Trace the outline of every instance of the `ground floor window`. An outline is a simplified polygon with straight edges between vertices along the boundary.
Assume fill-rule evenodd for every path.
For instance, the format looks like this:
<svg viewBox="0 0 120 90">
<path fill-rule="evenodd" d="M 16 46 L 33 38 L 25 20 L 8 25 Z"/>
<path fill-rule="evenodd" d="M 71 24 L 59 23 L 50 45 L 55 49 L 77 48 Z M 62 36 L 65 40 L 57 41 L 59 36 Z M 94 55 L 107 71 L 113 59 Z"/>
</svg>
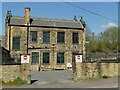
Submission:
<svg viewBox="0 0 120 90">
<path fill-rule="evenodd" d="M 64 53 L 57 53 L 57 63 L 64 63 Z"/>
<path fill-rule="evenodd" d="M 32 52 L 32 64 L 39 64 L 39 52 Z"/>
<path fill-rule="evenodd" d="M 49 52 L 44 52 L 43 55 L 43 63 L 49 63 Z"/>
</svg>

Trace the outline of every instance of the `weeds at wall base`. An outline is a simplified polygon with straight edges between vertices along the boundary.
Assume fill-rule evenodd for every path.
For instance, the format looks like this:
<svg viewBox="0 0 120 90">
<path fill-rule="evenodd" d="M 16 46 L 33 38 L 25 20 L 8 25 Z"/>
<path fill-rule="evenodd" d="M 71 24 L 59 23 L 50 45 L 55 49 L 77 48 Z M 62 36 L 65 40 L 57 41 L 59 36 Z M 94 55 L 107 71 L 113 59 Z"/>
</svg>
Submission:
<svg viewBox="0 0 120 90">
<path fill-rule="evenodd" d="M 103 79 L 107 79 L 109 77 L 107 75 L 103 75 L 102 77 Z"/>
<path fill-rule="evenodd" d="M 27 82 L 18 77 L 19 78 L 17 78 L 13 81 L 6 82 L 6 84 L 2 79 L 2 85 L 4 86 L 11 85 L 16 86 L 20 86 L 26 84 Z"/>
</svg>

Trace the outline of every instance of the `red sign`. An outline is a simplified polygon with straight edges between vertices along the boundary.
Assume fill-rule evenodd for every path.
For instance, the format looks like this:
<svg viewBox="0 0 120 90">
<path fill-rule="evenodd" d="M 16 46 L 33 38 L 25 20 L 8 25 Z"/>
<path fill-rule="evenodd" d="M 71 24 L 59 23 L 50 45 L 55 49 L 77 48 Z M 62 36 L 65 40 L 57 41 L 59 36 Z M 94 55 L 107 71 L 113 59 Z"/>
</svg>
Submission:
<svg viewBox="0 0 120 90">
<path fill-rule="evenodd" d="M 27 55 L 26 55 L 22 58 L 25 60 L 27 60 Z"/>
<path fill-rule="evenodd" d="M 75 59 L 76 57 L 76 62 L 82 62 L 82 55 L 76 55 L 76 56 Z"/>
<path fill-rule="evenodd" d="M 21 63 L 29 63 L 30 56 L 28 55 L 21 55 Z"/>
<path fill-rule="evenodd" d="M 80 55 L 79 56 L 78 54 L 77 59 L 80 60 Z"/>
</svg>

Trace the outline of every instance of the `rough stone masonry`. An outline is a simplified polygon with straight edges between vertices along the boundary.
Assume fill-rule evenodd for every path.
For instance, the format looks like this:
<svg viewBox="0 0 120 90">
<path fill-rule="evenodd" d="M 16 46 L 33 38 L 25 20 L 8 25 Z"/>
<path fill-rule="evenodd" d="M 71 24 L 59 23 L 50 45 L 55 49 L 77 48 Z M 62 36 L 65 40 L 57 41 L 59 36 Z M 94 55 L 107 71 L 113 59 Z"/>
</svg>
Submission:
<svg viewBox="0 0 120 90">
<path fill-rule="evenodd" d="M 7 12 L 6 19 L 6 36 L 5 34 L 6 40 L 6 49 L 10 51 L 10 55 L 14 58 L 16 62 L 20 61 L 20 54 L 30 54 L 31 70 L 35 71 L 47 69 L 66 69 L 67 67 L 66 68 L 67 63 L 72 63 L 73 55 L 73 53 L 76 53 L 85 54 L 85 44 L 86 38 L 85 40 L 86 32 L 86 27 L 85 23 L 79 22 L 74 21 L 74 20 L 54 19 L 45 18 L 33 17 L 30 16 L 30 8 L 25 8 L 25 16 L 15 16 L 9 11 Z"/>
</svg>

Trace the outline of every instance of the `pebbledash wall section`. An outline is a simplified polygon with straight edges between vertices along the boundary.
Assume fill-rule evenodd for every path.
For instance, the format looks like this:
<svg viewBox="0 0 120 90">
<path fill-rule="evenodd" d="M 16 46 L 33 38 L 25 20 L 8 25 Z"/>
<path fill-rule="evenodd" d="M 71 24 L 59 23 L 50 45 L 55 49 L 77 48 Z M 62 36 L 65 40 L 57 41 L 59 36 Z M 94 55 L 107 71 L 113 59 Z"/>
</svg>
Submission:
<svg viewBox="0 0 120 90">
<path fill-rule="evenodd" d="M 118 62 L 85 62 L 87 63 L 84 62 L 82 63 L 76 63 L 76 69 L 77 79 L 84 79 L 82 80 L 89 79 L 94 79 L 103 78 L 101 77 L 105 75 L 109 77 L 120 76 L 120 75 L 119 71 L 120 73 L 120 68 L 119 67 L 120 63 Z"/>
<path fill-rule="evenodd" d="M 18 77 L 27 82 L 28 82 L 29 78 L 30 77 L 28 77 L 30 72 L 29 67 L 29 65 L 25 64 L 21 64 L 23 65 L 1 65 L 0 68 L 2 68 L 2 78 L 1 76 L 0 79 L 1 77 L 3 82 L 4 81 L 6 83 L 10 81 L 14 81 L 14 79 L 18 78 Z"/>
</svg>

